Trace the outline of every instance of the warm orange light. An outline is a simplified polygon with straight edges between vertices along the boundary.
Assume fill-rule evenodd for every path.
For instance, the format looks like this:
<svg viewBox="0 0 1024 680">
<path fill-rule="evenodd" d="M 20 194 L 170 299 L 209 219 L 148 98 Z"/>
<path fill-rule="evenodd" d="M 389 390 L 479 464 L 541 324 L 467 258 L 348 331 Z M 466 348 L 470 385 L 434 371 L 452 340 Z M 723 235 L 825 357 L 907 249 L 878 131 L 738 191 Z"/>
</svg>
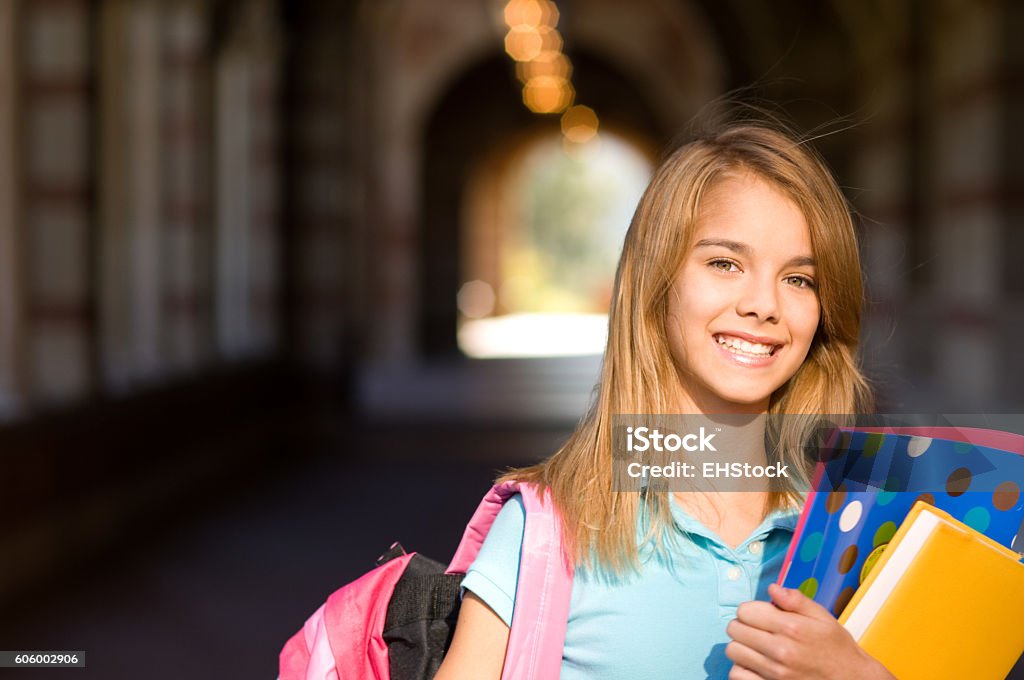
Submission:
<svg viewBox="0 0 1024 680">
<path fill-rule="evenodd" d="M 535 77 L 542 76 L 551 76 L 569 79 L 572 72 L 572 66 L 569 60 L 563 53 L 555 51 L 543 51 L 535 58 L 528 61 L 517 63 L 516 68 L 517 77 L 524 83 Z"/>
<path fill-rule="evenodd" d="M 558 31 L 545 26 L 539 27 L 532 27 L 519 25 L 510 29 L 505 39 L 505 50 L 516 62 L 524 62 L 536 59 L 545 53 L 555 53 L 560 52 L 562 45 L 562 38 Z"/>
<path fill-rule="evenodd" d="M 562 35 L 556 29 L 546 26 L 539 26 L 538 31 L 542 39 L 542 47 L 537 56 L 544 53 L 554 53 L 561 52 L 563 45 Z"/>
<path fill-rule="evenodd" d="M 539 76 L 529 80 L 524 87 L 523 94 L 524 104 L 535 113 L 558 113 L 563 111 L 572 104 L 575 93 L 570 83 L 566 79 L 553 76 Z"/>
<path fill-rule="evenodd" d="M 517 77 L 524 83 L 523 98 L 524 104 L 534 113 L 560 113 L 570 107 L 576 94 L 569 80 L 572 72 L 571 63 L 562 52 L 563 41 L 561 35 L 555 28 L 559 18 L 559 12 L 553 0 L 509 0 L 504 8 L 503 15 L 509 30 L 505 38 L 505 51 L 516 63 Z"/>
<path fill-rule="evenodd" d="M 531 60 L 541 53 L 544 45 L 544 40 L 536 28 L 523 26 L 515 26 L 507 34 L 505 40 L 505 50 L 510 57 L 519 63 Z"/>
<path fill-rule="evenodd" d="M 598 126 L 598 119 L 596 113 L 589 107 L 581 105 L 571 107 L 561 116 L 561 129 L 567 140 L 574 143 L 581 144 L 591 140 L 597 134 Z"/>
<path fill-rule="evenodd" d="M 551 0 L 510 0 L 504 8 L 504 18 L 506 25 L 510 28 L 517 26 L 526 26 L 537 27 L 544 26 L 553 27 L 557 25 L 559 14 L 557 7 Z"/>
</svg>

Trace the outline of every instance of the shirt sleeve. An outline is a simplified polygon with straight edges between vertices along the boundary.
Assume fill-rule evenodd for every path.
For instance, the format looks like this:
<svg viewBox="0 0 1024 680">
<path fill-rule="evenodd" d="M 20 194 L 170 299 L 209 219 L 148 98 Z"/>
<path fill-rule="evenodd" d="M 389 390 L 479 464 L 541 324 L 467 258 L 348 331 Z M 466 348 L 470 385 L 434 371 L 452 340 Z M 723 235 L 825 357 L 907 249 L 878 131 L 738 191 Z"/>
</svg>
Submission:
<svg viewBox="0 0 1024 680">
<path fill-rule="evenodd" d="M 462 584 L 463 591 L 470 590 L 491 608 L 507 625 L 511 626 L 525 524 L 525 508 L 520 495 L 516 494 L 507 501 L 497 515 L 486 537 L 476 558 L 469 568 Z"/>
</svg>

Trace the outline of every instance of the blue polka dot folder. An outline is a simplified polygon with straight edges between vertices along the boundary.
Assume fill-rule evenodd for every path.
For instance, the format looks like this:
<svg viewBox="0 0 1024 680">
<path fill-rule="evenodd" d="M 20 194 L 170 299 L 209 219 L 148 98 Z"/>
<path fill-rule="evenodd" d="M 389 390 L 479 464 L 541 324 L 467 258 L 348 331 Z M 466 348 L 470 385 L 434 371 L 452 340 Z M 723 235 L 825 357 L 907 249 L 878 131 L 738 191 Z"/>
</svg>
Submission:
<svg viewBox="0 0 1024 680">
<path fill-rule="evenodd" d="M 1024 519 L 1024 437 L 997 431 L 945 427 L 935 428 L 837 429 L 822 450 L 813 486 L 809 494 L 782 569 L 780 583 L 787 588 L 798 588 L 838 617 L 918 499 L 930 503 L 1001 544 L 1011 548 Z"/>
</svg>

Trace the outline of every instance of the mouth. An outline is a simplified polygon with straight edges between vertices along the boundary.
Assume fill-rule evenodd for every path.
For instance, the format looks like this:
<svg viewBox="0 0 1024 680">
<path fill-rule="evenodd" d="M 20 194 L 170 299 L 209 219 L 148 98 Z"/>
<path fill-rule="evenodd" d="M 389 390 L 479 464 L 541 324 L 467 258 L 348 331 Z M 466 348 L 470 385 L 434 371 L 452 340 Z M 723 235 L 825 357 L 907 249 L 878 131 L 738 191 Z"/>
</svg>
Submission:
<svg viewBox="0 0 1024 680">
<path fill-rule="evenodd" d="M 732 335 L 718 333 L 713 336 L 718 345 L 730 353 L 743 357 L 748 357 L 754 359 L 765 359 L 773 356 L 783 345 L 778 343 L 766 342 L 756 342 Z"/>
</svg>

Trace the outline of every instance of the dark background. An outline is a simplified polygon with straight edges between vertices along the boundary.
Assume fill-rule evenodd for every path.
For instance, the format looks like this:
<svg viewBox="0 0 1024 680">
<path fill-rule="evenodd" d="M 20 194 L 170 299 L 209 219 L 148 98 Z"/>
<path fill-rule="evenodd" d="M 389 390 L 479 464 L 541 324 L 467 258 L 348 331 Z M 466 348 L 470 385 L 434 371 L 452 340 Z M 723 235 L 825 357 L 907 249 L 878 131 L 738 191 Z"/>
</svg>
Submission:
<svg viewBox="0 0 1024 680">
<path fill-rule="evenodd" d="M 244 0 L 9 0 L 0 6 L 0 577 L 0 649 L 86 650 L 86 671 L 32 671 L 31 677 L 274 677 L 279 648 L 332 590 L 366 570 L 393 539 L 443 561 L 450 555 L 473 508 L 498 471 L 552 454 L 583 411 L 596 372 L 596 358 L 480 361 L 462 356 L 455 336 L 466 192 L 488 154 L 557 132 L 557 117 L 532 115 L 523 107 L 511 62 L 502 51 L 501 2 L 489 0 L 370 0 L 363 2 Z M 657 155 L 685 138 L 686 124 L 707 102 L 728 92 L 781 109 L 802 129 L 820 131 L 816 145 L 832 166 L 857 214 L 869 295 L 864 327 L 864 361 L 886 411 L 950 413 L 1018 412 L 1024 402 L 1024 358 L 1014 342 L 1024 328 L 1024 255 L 1021 6 L 1009 0 L 849 0 L 754 2 L 743 0 L 562 0 L 560 23 L 579 101 L 594 107 L 606 129 Z"/>
</svg>

